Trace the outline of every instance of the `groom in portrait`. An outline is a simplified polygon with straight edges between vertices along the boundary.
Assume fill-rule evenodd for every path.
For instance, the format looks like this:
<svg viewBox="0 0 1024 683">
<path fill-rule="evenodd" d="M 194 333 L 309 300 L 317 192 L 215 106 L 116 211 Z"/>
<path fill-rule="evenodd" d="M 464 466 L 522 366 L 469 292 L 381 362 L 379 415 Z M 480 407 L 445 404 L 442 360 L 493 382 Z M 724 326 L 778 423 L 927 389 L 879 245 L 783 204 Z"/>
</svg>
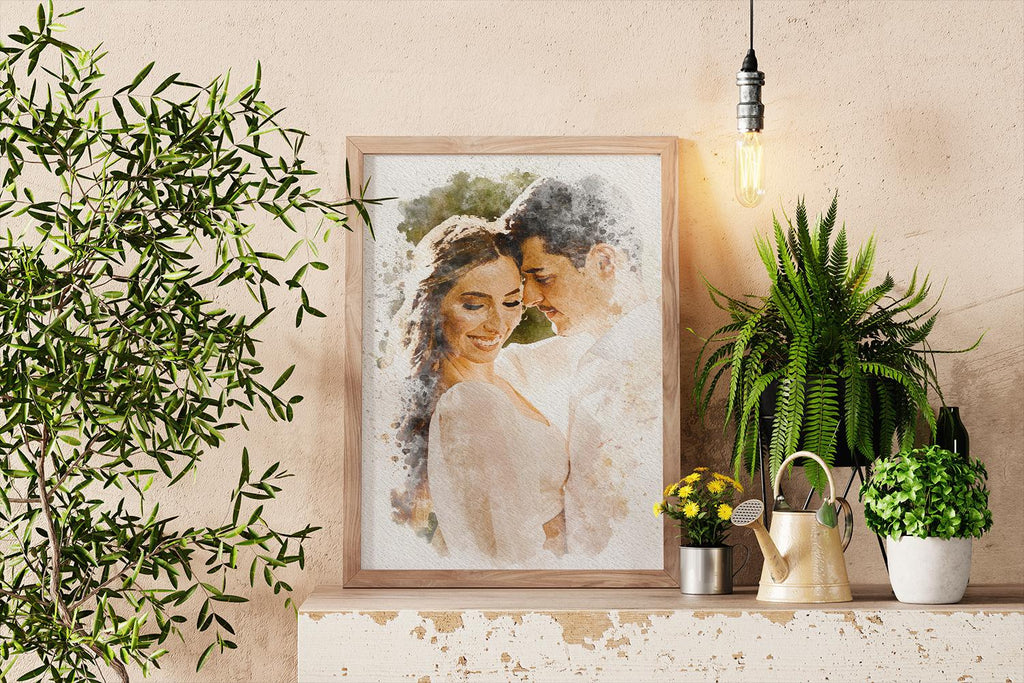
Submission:
<svg viewBox="0 0 1024 683">
<path fill-rule="evenodd" d="M 645 292 L 640 248 L 627 198 L 596 175 L 571 184 L 548 178 L 539 179 L 524 191 L 503 217 L 517 249 L 524 285 L 523 304 L 537 308 L 550 322 L 558 337 L 531 345 L 518 356 L 518 374 L 529 386 L 548 388 L 547 394 L 562 397 L 570 472 L 565 485 L 565 528 L 567 552 L 572 555 L 601 558 L 614 566 L 615 560 L 641 556 L 661 546 L 662 524 L 652 517 L 645 502 L 658 493 L 650 490 L 650 482 L 661 482 L 662 458 L 662 376 L 660 308 L 657 295 Z"/>
</svg>

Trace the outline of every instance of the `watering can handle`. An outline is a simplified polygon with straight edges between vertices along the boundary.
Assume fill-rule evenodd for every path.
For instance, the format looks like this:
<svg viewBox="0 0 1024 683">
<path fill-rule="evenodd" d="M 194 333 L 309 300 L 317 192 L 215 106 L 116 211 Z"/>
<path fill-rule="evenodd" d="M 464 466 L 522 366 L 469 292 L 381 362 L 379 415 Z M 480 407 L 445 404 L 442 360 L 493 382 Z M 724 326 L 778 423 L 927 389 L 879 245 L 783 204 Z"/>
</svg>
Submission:
<svg viewBox="0 0 1024 683">
<path fill-rule="evenodd" d="M 844 527 L 842 539 L 842 548 L 844 553 L 851 541 L 853 530 L 853 515 L 851 507 L 845 498 L 840 497 L 834 500 L 841 505 L 844 515 Z"/>
<path fill-rule="evenodd" d="M 750 555 L 750 548 L 744 545 L 740 545 L 735 547 L 741 548 L 745 551 L 745 555 L 743 560 L 739 567 L 733 570 L 732 575 L 734 578 L 745 567 L 749 559 Z"/>
<path fill-rule="evenodd" d="M 803 457 L 812 459 L 820 465 L 826 476 L 829 486 L 829 496 L 828 501 L 832 502 L 836 501 L 836 495 L 834 480 L 829 466 L 817 455 L 809 451 L 798 451 L 786 458 L 781 464 L 775 478 L 774 485 L 774 497 L 777 498 L 780 494 L 781 479 L 786 465 L 795 459 Z"/>
</svg>

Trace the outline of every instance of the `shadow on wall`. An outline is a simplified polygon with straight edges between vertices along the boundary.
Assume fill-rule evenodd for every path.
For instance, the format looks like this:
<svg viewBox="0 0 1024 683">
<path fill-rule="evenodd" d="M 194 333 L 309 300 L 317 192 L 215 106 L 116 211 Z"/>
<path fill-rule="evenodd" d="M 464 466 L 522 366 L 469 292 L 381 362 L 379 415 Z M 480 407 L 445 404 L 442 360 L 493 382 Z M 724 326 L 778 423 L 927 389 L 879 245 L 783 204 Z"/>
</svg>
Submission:
<svg viewBox="0 0 1024 683">
<path fill-rule="evenodd" d="M 682 471 L 684 475 L 700 464 L 725 473 L 732 473 L 733 428 L 724 429 L 726 394 L 720 387 L 702 424 L 692 396 L 694 385 L 693 368 L 705 336 L 726 322 L 729 317 L 711 302 L 701 277 L 702 270 L 714 285 L 726 291 L 756 293 L 765 289 L 762 267 L 751 269 L 746 259 L 759 259 L 753 247 L 753 233 L 762 226 L 739 227 L 729 224 L 723 216 L 721 194 L 709 182 L 696 143 L 683 139 L 679 142 L 680 164 L 680 223 L 679 227 L 680 269 L 680 365 Z M 875 537 L 863 524 L 863 505 L 858 501 L 859 479 L 850 489 L 848 499 L 854 509 L 855 527 L 853 542 L 846 555 L 850 576 L 884 579 L 885 571 Z M 735 580 L 736 585 L 756 585 L 760 578 L 762 554 L 751 532 L 735 528 L 726 541 L 731 545 L 743 545 L 749 551 L 750 559 Z M 791 505 L 802 507 L 810 489 L 806 479 L 798 472 L 792 476 L 784 477 L 781 488 Z M 739 478 L 747 489 L 736 501 L 761 496 L 760 480 L 751 481 L 747 474 Z M 845 467 L 834 471 L 841 495 L 852 472 Z M 737 563 L 743 558 L 740 550 L 734 558 Z M 815 496 L 812 506 L 820 505 L 820 499 Z"/>
<path fill-rule="evenodd" d="M 682 470 L 684 475 L 700 464 L 731 475 L 732 435 L 721 428 L 724 418 L 724 396 L 716 398 L 703 425 L 698 417 L 692 396 L 694 385 L 693 368 L 703 341 L 701 335 L 709 333 L 721 325 L 727 315 L 712 304 L 701 278 L 701 264 L 715 263 L 714 285 L 730 289 L 745 279 L 747 270 L 736 256 L 747 252 L 749 239 L 744 232 L 730 229 L 720 211 L 721 198 L 707 180 L 707 175 L 695 141 L 679 140 L 679 223 L 680 375 Z M 736 585 L 757 584 L 760 575 L 761 555 L 753 536 L 738 530 L 731 535 L 730 544 L 747 546 L 751 556 L 747 566 L 736 577 Z M 736 500 L 756 493 L 749 490 Z M 743 556 L 740 550 L 737 561 Z"/>
</svg>

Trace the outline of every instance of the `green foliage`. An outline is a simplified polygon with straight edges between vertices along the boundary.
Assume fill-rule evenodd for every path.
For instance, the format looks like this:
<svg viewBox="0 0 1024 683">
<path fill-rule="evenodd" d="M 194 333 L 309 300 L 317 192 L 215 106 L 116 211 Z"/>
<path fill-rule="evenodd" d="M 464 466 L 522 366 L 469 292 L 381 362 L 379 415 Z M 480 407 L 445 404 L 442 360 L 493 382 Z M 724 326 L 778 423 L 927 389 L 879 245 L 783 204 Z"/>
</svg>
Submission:
<svg viewBox="0 0 1024 683">
<path fill-rule="evenodd" d="M 869 286 L 875 259 L 875 239 L 869 239 L 851 262 L 845 226 L 834 236 L 838 204 L 836 194 L 828 212 L 811 226 L 803 199 L 797 203 L 795 224 L 786 216 L 786 230 L 774 219 L 774 242 L 758 236 L 756 244 L 771 283 L 767 296 L 730 297 L 706 282 L 713 303 L 730 314 L 731 321 L 707 338 L 696 361 L 694 397 L 703 418 L 721 378 L 728 373 L 727 423 L 733 419 L 737 427 L 733 453 L 735 470 L 755 471 L 759 400 L 769 387 L 778 384 L 774 424 L 769 446 L 772 478 L 785 457 L 799 449 L 811 450 L 832 465 L 841 443 L 863 463 L 891 454 L 894 436 L 903 447 L 912 446 L 919 412 L 923 414 L 934 435 L 936 417 L 926 398 L 930 388 L 942 395 L 928 354 L 939 353 L 925 344 L 936 320 L 935 304 L 919 309 L 931 290 L 928 277 L 919 283 L 916 270 L 904 295 L 894 295 L 895 280 L 888 274 L 878 286 Z M 821 491 L 825 483 L 822 469 L 812 462 L 804 469 L 813 485 Z"/>
<path fill-rule="evenodd" d="M 239 569 L 278 592 L 290 592 L 281 570 L 305 565 L 304 543 L 315 527 L 282 532 L 268 524 L 263 510 L 289 474 L 277 462 L 255 471 L 244 447 L 235 489 L 224 493 L 223 522 L 215 527 L 189 524 L 172 508 L 176 492 L 166 490 L 198 475 L 200 460 L 255 411 L 289 422 L 300 396 L 281 393 L 294 367 L 265 381 L 256 330 L 274 311 L 269 294 L 279 303 L 296 299 L 295 320 L 324 314 L 311 305 L 303 284 L 307 270 L 327 268 L 315 258 L 322 227 L 333 223 L 350 230 L 343 212 L 348 205 L 365 217 L 363 200 L 325 201 L 304 185 L 314 174 L 298 156 L 306 133 L 279 124 L 279 114 L 260 99 L 260 66 L 252 83 L 231 97 L 227 76 L 199 86 L 174 74 L 151 81 L 152 63 L 116 92 L 104 88 L 100 49 L 82 50 L 54 37 L 61 29 L 51 6 L 39 6 L 37 27 L 22 26 L 0 45 L 0 216 L 7 224 L 0 254 L 0 679 L 21 653 L 34 654 L 40 665 L 21 679 L 99 681 L 104 663 L 128 681 L 127 666 L 156 667 L 170 637 L 193 625 L 211 638 L 199 665 L 214 651 L 236 648 L 223 606 L 247 600 L 227 590 L 227 576 Z M 274 273 L 299 252 L 306 258 L 284 281 Z M 255 241 L 294 246 L 284 254 L 260 250 Z M 303 238 L 295 224 L 311 219 L 316 228 Z M 245 290 L 252 296 L 251 312 L 225 302 L 246 301 Z"/>
<path fill-rule="evenodd" d="M 448 184 L 433 189 L 426 195 L 401 203 L 400 207 L 403 214 L 403 221 L 396 227 L 413 245 L 417 244 L 430 230 L 451 216 L 460 215 L 477 216 L 489 221 L 496 219 L 504 213 L 525 188 L 538 178 L 537 174 L 516 171 L 503 176 L 499 182 L 485 177 L 472 177 L 466 172 L 459 172 L 453 175 Z"/>
<path fill-rule="evenodd" d="M 865 507 L 865 520 L 868 527 L 881 537 L 899 538 L 903 536 L 950 538 L 979 537 L 992 527 L 992 515 L 988 505 L 989 492 L 986 488 L 987 473 L 981 461 L 969 459 L 936 446 L 932 446 L 903 452 L 875 463 L 872 477 L 860 488 Z"/>
</svg>

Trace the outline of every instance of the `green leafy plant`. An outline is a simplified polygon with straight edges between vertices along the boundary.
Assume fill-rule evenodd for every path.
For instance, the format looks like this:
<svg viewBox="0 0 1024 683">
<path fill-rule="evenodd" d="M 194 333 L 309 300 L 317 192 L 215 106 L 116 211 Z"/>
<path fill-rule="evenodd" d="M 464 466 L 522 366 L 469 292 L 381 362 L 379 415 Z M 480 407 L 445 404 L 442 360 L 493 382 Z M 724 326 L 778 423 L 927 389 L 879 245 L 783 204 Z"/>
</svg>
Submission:
<svg viewBox="0 0 1024 683">
<path fill-rule="evenodd" d="M 769 445 L 771 477 L 787 455 L 802 449 L 815 452 L 832 465 L 841 446 L 864 463 L 891 453 L 894 435 L 903 448 L 913 445 L 917 415 L 922 414 L 934 435 L 936 417 L 927 400 L 930 388 L 942 395 L 928 354 L 945 353 L 929 348 L 926 341 L 936 322 L 935 303 L 921 309 L 931 289 L 928 278 L 919 282 L 916 270 L 905 293 L 895 296 L 895 280 L 888 273 L 881 283 L 870 287 L 875 257 L 875 243 L 872 237 L 851 260 L 845 226 L 834 236 L 839 201 L 836 194 L 827 213 L 811 226 L 803 199 L 797 203 L 795 224 L 786 216 L 787 230 L 774 218 L 774 242 L 758 236 L 756 245 L 771 282 L 767 296 L 731 297 L 705 282 L 713 302 L 729 313 L 732 321 L 715 331 L 705 342 L 696 362 L 694 396 L 700 416 L 705 416 L 719 381 L 728 374 L 726 425 L 734 419 L 736 428 L 733 457 L 735 470 L 755 470 L 759 407 L 763 394 L 777 387 Z M 804 468 L 812 484 L 821 491 L 825 483 L 823 473 L 814 462 Z"/>
<path fill-rule="evenodd" d="M 199 86 L 175 73 L 150 80 L 154 65 L 147 64 L 130 83 L 112 92 L 104 86 L 100 49 L 83 50 L 57 38 L 62 29 L 51 5 L 38 8 L 37 26 L 22 26 L 0 46 L 0 216 L 6 228 L 0 249 L 0 678 L 5 679 L 20 654 L 31 653 L 33 668 L 18 679 L 100 681 L 105 663 L 124 682 L 131 666 L 158 667 L 167 640 L 192 624 L 211 638 L 196 668 L 215 650 L 236 648 L 224 606 L 247 600 L 227 590 L 227 576 L 237 569 L 278 592 L 290 592 L 281 570 L 305 565 L 304 542 L 316 527 L 282 531 L 267 522 L 263 506 L 278 495 L 287 473 L 278 461 L 256 471 L 245 447 L 235 488 L 225 492 L 218 526 L 187 524 L 173 508 L 174 489 L 198 475 L 203 455 L 225 443 L 225 433 L 264 413 L 271 419 L 290 421 L 301 396 L 283 393 L 294 366 L 265 381 L 256 328 L 276 311 L 270 300 L 296 307 L 295 321 L 325 315 L 311 305 L 303 283 L 307 271 L 328 268 L 315 257 L 331 223 L 349 228 L 343 209 L 349 206 L 365 217 L 363 200 L 328 201 L 304 185 L 313 174 L 298 155 L 306 133 L 280 125 L 280 112 L 260 100 L 260 66 L 253 82 L 232 97 L 227 76 Z M 286 278 L 276 273 L 298 253 L 303 263 Z M 260 243 L 289 246 L 286 254 L 260 249 Z"/>
<path fill-rule="evenodd" d="M 860 488 L 865 507 L 865 520 L 868 527 L 881 537 L 899 538 L 903 536 L 934 537 L 941 539 L 979 537 L 992 527 L 992 514 L 988 506 L 989 493 L 986 487 L 987 473 L 983 463 L 935 446 L 902 452 L 875 463 L 871 478 Z"/>
<path fill-rule="evenodd" d="M 654 504 L 654 515 L 664 514 L 677 521 L 682 537 L 686 538 L 690 547 L 714 547 L 722 545 L 731 527 L 732 503 L 736 492 L 742 492 L 742 485 L 734 479 L 703 467 L 696 467 L 693 472 L 665 489 L 662 502 Z"/>
</svg>

